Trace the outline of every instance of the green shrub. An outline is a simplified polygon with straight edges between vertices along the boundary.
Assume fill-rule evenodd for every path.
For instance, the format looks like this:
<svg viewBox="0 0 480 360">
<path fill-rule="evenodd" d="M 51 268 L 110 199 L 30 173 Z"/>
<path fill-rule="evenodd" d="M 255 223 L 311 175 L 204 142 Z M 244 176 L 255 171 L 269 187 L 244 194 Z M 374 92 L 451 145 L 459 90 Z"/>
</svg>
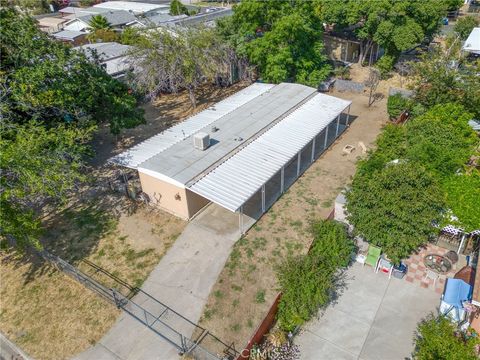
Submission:
<svg viewBox="0 0 480 360">
<path fill-rule="evenodd" d="M 414 354 L 413 358 L 419 360 L 432 360 L 436 359 L 447 360 L 473 360 L 478 358 L 475 352 L 475 346 L 480 343 L 478 337 L 472 337 L 467 339 L 462 333 L 457 333 L 454 325 L 447 319 L 441 316 L 437 317 L 430 315 L 419 324 L 418 328 Z"/>
<path fill-rule="evenodd" d="M 411 101 L 407 98 L 398 93 L 397 94 L 389 96 L 387 102 L 387 111 L 390 117 L 390 119 L 395 119 L 404 111 L 409 109 L 411 105 Z"/>
<path fill-rule="evenodd" d="M 288 258 L 279 268 L 277 272 L 282 295 L 277 316 L 280 327 L 286 331 L 290 331 L 307 321 L 318 312 L 320 307 L 327 305 L 336 286 L 337 270 L 348 265 L 354 248 L 353 242 L 348 238 L 345 227 L 338 223 L 330 221 L 320 221 L 312 225 L 312 232 L 314 236 L 314 241 L 310 252 L 306 255 Z"/>
<path fill-rule="evenodd" d="M 333 274 L 335 269 L 331 268 L 323 256 L 304 255 L 287 259 L 278 269 L 278 277 L 282 293 L 277 315 L 280 327 L 287 331 L 291 331 L 296 327 L 307 321 L 318 312 L 319 307 L 326 305 L 330 298 L 330 294 L 334 284 Z"/>
<path fill-rule="evenodd" d="M 170 4 L 170 15 L 171 15 L 175 16 L 184 14 L 188 15 L 190 13 L 189 12 L 186 6 L 182 4 L 183 3 L 179 0 L 172 0 Z"/>
<path fill-rule="evenodd" d="M 316 256 L 322 256 L 335 268 L 345 267 L 350 263 L 351 256 L 355 249 L 353 241 L 348 236 L 344 225 L 340 223 L 332 221 L 320 221 L 312 224 L 312 232 L 314 236 L 314 241 L 309 254 Z"/>
<path fill-rule="evenodd" d="M 395 56 L 385 54 L 376 62 L 375 66 L 380 72 L 380 74 L 382 78 L 386 78 L 389 74 L 392 69 L 394 64 L 395 64 L 396 58 Z"/>
<path fill-rule="evenodd" d="M 463 40 L 467 39 L 472 30 L 480 24 L 480 20 L 477 18 L 473 16 L 466 16 L 458 19 L 454 27 L 454 32 Z"/>
</svg>

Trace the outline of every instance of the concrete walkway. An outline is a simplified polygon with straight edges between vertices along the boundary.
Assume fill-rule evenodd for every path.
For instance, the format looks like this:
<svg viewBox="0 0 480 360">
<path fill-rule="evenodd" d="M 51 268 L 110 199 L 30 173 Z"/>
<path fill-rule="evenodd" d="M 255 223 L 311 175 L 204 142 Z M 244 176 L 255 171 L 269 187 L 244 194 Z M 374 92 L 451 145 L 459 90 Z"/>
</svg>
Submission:
<svg viewBox="0 0 480 360">
<path fill-rule="evenodd" d="M 310 360 L 325 360 L 329 359 L 342 360 L 351 360 L 355 359 L 368 360 L 398 360 L 409 358 L 413 349 L 414 334 L 418 322 L 430 312 L 435 312 L 440 300 L 440 295 L 431 290 L 422 288 L 406 281 L 394 278 L 390 279 L 383 273 L 374 273 L 371 267 L 363 267 L 356 263 L 346 272 L 346 287 L 336 303 L 329 306 L 320 318 L 310 321 L 295 339 L 295 343 L 300 345 L 301 359 Z"/>
<path fill-rule="evenodd" d="M 232 246 L 240 237 L 238 215 L 212 204 L 190 222 L 171 248 L 152 272 L 142 286 L 143 290 L 195 323 L 198 321 L 212 287 L 215 283 L 231 251 Z M 79 360 L 109 360 L 158 359 L 165 360 L 179 358 L 175 348 L 148 328 L 126 313 L 122 313 L 117 322 L 101 340 L 97 345 L 74 357 Z M 148 308 L 151 304 L 144 296 L 138 295 L 133 301 Z M 191 329 L 179 329 L 184 335 L 188 336 Z"/>
</svg>

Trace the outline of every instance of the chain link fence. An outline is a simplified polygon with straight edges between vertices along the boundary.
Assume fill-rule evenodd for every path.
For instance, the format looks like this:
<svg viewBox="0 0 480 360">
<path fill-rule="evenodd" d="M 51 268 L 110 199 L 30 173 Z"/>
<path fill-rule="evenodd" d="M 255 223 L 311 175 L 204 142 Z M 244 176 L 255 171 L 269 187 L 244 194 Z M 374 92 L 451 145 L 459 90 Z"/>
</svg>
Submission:
<svg viewBox="0 0 480 360">
<path fill-rule="evenodd" d="M 143 324 L 177 349 L 180 354 L 187 354 L 197 360 L 230 360 L 237 359 L 240 355 L 235 349 L 233 345 L 226 344 L 203 328 L 183 316 L 139 288 L 132 286 L 88 260 L 82 260 L 79 266 L 82 270 L 57 256 L 43 250 L 38 254 L 56 268 L 124 311 Z"/>
</svg>

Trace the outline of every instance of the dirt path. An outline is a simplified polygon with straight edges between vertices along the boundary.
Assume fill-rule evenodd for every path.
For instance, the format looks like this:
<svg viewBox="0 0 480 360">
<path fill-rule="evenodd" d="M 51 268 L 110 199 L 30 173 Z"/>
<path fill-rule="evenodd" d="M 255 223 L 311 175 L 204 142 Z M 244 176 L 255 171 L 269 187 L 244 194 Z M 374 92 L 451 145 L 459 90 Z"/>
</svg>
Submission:
<svg viewBox="0 0 480 360">
<path fill-rule="evenodd" d="M 354 121 L 350 127 L 303 175 L 276 203 L 241 240 L 236 243 L 228 261 L 210 295 L 201 320 L 201 325 L 228 342 L 234 342 L 237 348 L 243 347 L 265 315 L 278 292 L 274 267 L 288 254 L 305 253 L 311 241 L 308 229 L 309 223 L 312 219 L 325 218 L 330 213 L 335 197 L 350 181 L 355 172 L 357 160 L 365 155 L 358 142 L 362 142 L 370 149 L 373 145 L 375 140 L 386 120 L 386 97 L 378 101 L 368 108 L 368 96 L 364 94 L 343 93 L 333 92 L 332 95 L 353 101 L 351 111 Z M 346 144 L 355 146 L 355 151 L 347 155 L 341 151 Z"/>
</svg>

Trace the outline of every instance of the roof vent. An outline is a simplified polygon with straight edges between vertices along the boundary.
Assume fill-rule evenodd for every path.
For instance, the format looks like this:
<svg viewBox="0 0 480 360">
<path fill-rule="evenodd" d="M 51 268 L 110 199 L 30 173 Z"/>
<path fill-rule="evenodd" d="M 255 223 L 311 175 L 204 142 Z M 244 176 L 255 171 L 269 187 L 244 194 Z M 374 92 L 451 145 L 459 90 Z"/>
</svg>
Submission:
<svg viewBox="0 0 480 360">
<path fill-rule="evenodd" d="M 212 126 L 211 129 L 212 132 L 216 132 L 220 129 L 218 127 L 214 126 Z"/>
<path fill-rule="evenodd" d="M 194 143 L 194 147 L 197 149 L 202 150 L 202 151 L 207 149 L 209 147 L 210 143 L 210 139 L 209 134 L 201 132 L 199 132 L 193 136 Z"/>
</svg>

